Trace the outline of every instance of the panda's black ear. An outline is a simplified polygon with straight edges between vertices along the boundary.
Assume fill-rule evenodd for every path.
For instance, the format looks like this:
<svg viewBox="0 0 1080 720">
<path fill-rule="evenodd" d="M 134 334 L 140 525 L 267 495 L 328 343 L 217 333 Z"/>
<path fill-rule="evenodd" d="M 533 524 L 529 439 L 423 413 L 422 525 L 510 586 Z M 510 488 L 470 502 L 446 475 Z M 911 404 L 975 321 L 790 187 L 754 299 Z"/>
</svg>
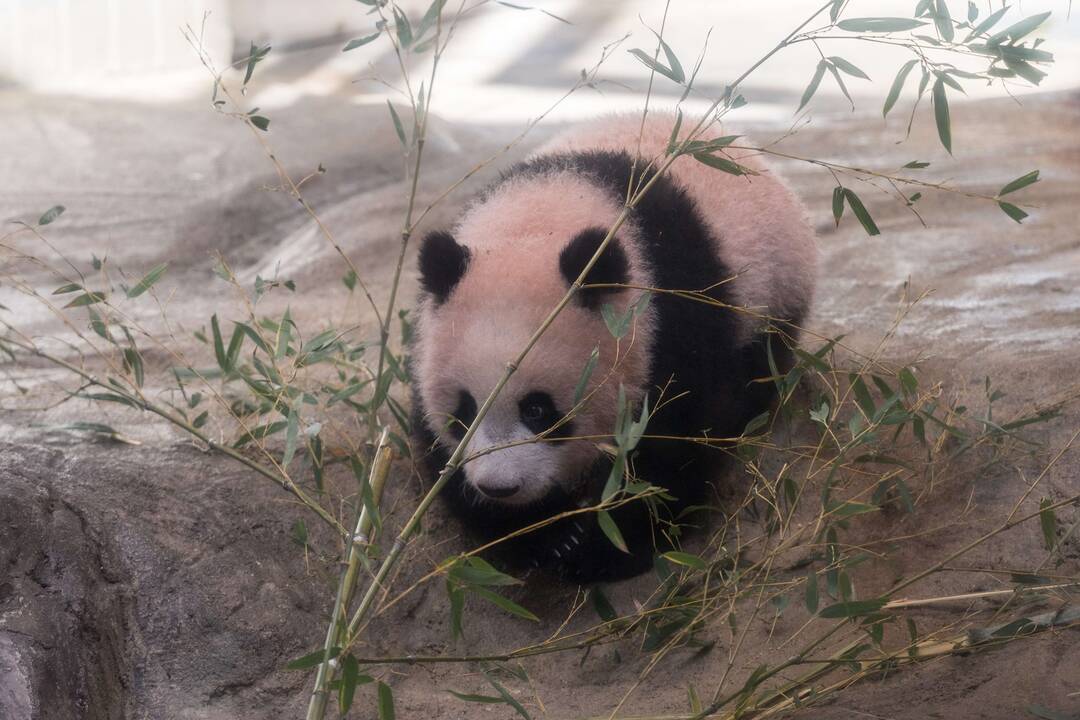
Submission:
<svg viewBox="0 0 1080 720">
<path fill-rule="evenodd" d="M 607 234 L 607 230 L 597 227 L 584 230 L 576 235 L 560 253 L 559 262 L 560 271 L 569 286 L 575 281 L 600 246 Z M 616 236 L 609 243 L 584 279 L 584 284 L 621 284 L 629 282 L 629 260 L 619 240 Z M 598 309 L 605 298 L 620 288 L 583 288 L 577 295 L 580 304 L 589 309 Z"/>
<path fill-rule="evenodd" d="M 423 290 L 431 294 L 438 304 L 445 302 L 468 268 L 470 254 L 467 248 L 459 244 L 449 232 L 437 231 L 427 235 L 422 242 L 419 253 L 420 282 Z"/>
</svg>

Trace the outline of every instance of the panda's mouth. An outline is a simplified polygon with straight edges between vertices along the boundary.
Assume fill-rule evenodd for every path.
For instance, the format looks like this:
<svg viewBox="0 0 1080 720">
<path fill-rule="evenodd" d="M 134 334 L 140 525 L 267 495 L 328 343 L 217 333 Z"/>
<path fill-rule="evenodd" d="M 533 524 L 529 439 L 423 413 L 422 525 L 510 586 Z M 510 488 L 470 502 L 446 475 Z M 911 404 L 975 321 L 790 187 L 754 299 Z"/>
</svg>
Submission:
<svg viewBox="0 0 1080 720">
<path fill-rule="evenodd" d="M 478 491 L 488 498 L 496 500 L 504 500 L 516 495 L 520 488 L 520 485 L 494 485 L 479 483 L 476 486 Z"/>
</svg>

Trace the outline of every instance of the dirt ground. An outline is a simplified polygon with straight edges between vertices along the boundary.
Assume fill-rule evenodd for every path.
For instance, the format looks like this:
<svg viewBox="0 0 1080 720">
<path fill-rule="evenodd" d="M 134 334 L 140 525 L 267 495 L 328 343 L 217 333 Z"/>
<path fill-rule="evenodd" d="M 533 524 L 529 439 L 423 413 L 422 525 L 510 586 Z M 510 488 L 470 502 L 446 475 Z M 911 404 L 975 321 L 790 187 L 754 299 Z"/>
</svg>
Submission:
<svg viewBox="0 0 1080 720">
<path fill-rule="evenodd" d="M 73 383 L 40 361 L 4 365 L 0 455 L 0 717 L 246 719 L 300 716 L 311 677 L 282 667 L 321 643 L 333 593 L 332 542 L 309 517 L 315 551 L 306 556 L 289 536 L 302 511 L 285 493 L 225 458 L 204 453 L 166 427 L 131 412 L 77 401 L 51 406 Z M 928 192 L 918 206 L 929 228 L 902 206 L 870 192 L 863 194 L 884 234 L 870 238 L 850 218 L 835 229 L 828 210 L 833 183 L 827 172 L 794 161 L 779 166 L 808 205 L 820 237 L 823 261 L 812 331 L 870 351 L 889 328 L 902 294 L 933 290 L 899 327 L 886 355 L 906 362 L 921 357 L 922 378 L 977 406 L 986 376 L 1008 393 L 999 410 L 1004 416 L 1077 394 L 1080 372 L 1080 96 L 1061 94 L 954 106 L 956 161 L 948 163 L 929 123 L 920 123 L 905 144 L 900 120 L 856 116 L 817 123 L 784 143 L 789 152 L 889 170 L 915 159 L 933 161 L 928 180 L 960 179 L 966 189 L 990 193 L 1027 170 L 1041 168 L 1043 181 L 1027 194 L 1039 206 L 1021 227 L 984 202 Z M 206 110 L 36 98 L 9 91 L 0 93 L 0 217 L 31 219 L 55 203 L 68 206 L 65 216 L 47 229 L 50 242 L 85 266 L 93 252 L 134 270 L 169 260 L 166 289 L 181 348 L 194 349 L 190 331 L 237 306 L 226 285 L 213 278 L 210 253 L 219 250 L 243 279 L 280 274 L 297 282 L 297 295 L 269 297 L 266 312 L 290 304 L 300 327 L 324 320 L 371 322 L 356 305 L 345 306 L 341 263 L 290 198 L 272 190 L 273 170 L 243 128 Z M 308 185 L 309 200 L 383 298 L 406 194 L 398 145 L 382 107 L 364 108 L 326 97 L 276 114 L 270 137 L 278 157 L 299 175 L 323 162 L 328 172 Z M 1036 704 L 1073 718 L 1080 710 L 1080 634 L 1063 628 L 985 652 L 950 656 L 856 684 L 833 699 L 793 716 L 818 718 L 1018 718 Z M 727 662 L 732 635 L 726 625 L 707 628 L 717 643 L 710 653 L 676 650 L 634 688 L 651 657 L 631 640 L 593 650 L 539 656 L 521 662 L 531 681 L 505 680 L 536 718 L 606 717 L 626 693 L 625 716 L 665 716 L 688 711 L 687 686 L 710 696 Z M 1036 433 L 1033 451 L 941 483 L 914 515 L 860 521 L 853 531 L 866 540 L 918 533 L 890 556 L 891 566 L 855 577 L 866 596 L 946 555 L 1007 516 L 1017 498 L 1080 424 L 1076 403 Z M 463 641 L 451 642 L 447 599 L 441 582 L 430 582 L 377 616 L 359 653 L 367 657 L 497 652 L 541 641 L 562 625 L 579 589 L 533 575 L 509 594 L 541 616 L 535 625 L 470 602 Z M 375 673 L 393 688 L 399 718 L 513 717 L 508 706 L 465 704 L 444 691 L 492 692 L 472 664 L 380 666 Z M 424 202 L 512 135 L 512 130 L 435 125 L 427 150 Z M 1026 569 L 1045 555 L 1037 522 L 1011 529 L 963 558 L 964 568 Z M 759 663 L 777 664 L 793 652 L 770 639 L 795 633 L 803 619 L 795 612 L 754 621 L 728 685 L 733 688 Z M 456 525 L 436 506 L 395 584 L 402 589 L 465 544 Z M 70 332 L 35 300 L 0 286 L 8 321 L 35 337 L 71 338 Z M 1002 576 L 974 571 L 935 574 L 904 593 L 919 598 L 1006 588 Z M 1022 510 L 1080 493 L 1080 448 L 1056 464 Z M 921 628 L 978 625 L 993 601 L 969 601 L 908 612 Z M 107 421 L 140 446 L 94 442 L 51 428 L 75 420 Z M 403 465 L 387 497 L 391 524 L 400 520 L 420 488 Z M 606 588 L 615 607 L 629 612 L 656 582 L 645 576 Z M 1058 575 L 1080 573 L 1080 539 L 1067 540 Z M 467 189 L 431 215 L 429 228 L 448 223 L 467 196 Z M 45 293 L 57 285 L 48 273 L 23 265 L 18 272 Z M 373 691 L 362 688 L 355 717 L 375 717 Z M 587 610 L 570 619 L 569 631 L 593 624 Z M 1075 507 L 1058 513 L 1062 529 L 1077 519 Z M 403 297 L 416 291 L 411 269 Z M 1061 607 L 1065 596 L 1038 607 Z"/>
</svg>

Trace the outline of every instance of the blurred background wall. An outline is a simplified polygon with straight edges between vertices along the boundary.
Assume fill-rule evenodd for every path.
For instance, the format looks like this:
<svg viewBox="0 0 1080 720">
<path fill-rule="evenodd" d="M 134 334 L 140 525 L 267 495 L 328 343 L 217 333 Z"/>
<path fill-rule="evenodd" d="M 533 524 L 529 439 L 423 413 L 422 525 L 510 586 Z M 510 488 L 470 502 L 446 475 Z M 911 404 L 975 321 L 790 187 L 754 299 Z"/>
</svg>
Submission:
<svg viewBox="0 0 1080 720">
<path fill-rule="evenodd" d="M 142 102 L 169 102 L 204 96 L 210 79 L 179 30 L 187 25 L 202 34 L 205 47 L 219 69 L 247 54 L 251 43 L 274 45 L 259 74 L 284 63 L 290 68 L 261 84 L 253 100 L 266 109 L 290 105 L 306 96 L 345 94 L 358 104 L 381 103 L 393 94 L 380 79 L 398 74 L 386 42 L 377 42 L 344 54 L 339 51 L 345 39 L 372 32 L 375 20 L 368 5 L 352 0 L 0 0 L 0 81 L 38 92 L 119 98 Z M 440 88 L 432 109 L 449 121 L 518 123 L 540 112 L 598 58 L 601 46 L 632 34 L 604 66 L 602 93 L 583 93 L 561 106 L 553 119 L 569 119 L 640 104 L 646 72 L 624 49 L 654 46 L 650 27 L 658 28 L 664 4 L 659 0 L 534 0 L 513 4 L 537 8 L 519 11 L 490 1 L 465 17 L 440 70 Z M 689 66 L 701 51 L 711 28 L 699 82 L 702 97 L 711 96 L 820 4 L 820 0 L 766 0 L 758 3 L 727 0 L 673 0 L 665 37 Z M 786 49 L 783 61 L 765 64 L 743 89 L 752 104 L 739 113 L 741 120 L 788 122 L 817 61 L 817 50 L 807 44 Z M 1057 58 L 1040 88 L 1012 82 L 1011 93 L 1080 88 L 1080 22 L 1071 17 L 1070 1 L 1048 4 L 1054 15 L 1040 31 Z M 849 81 L 849 87 L 863 111 L 878 112 L 886 86 L 908 54 L 896 48 L 836 41 L 826 50 L 854 58 L 875 82 Z M 854 0 L 845 12 L 847 16 L 909 15 L 916 0 Z M 833 104 L 818 103 L 818 111 L 851 109 L 835 89 L 825 82 L 818 96 L 832 96 Z M 401 0 L 399 4 L 416 23 L 430 0 Z M 968 98 L 1000 96 L 1001 89 L 967 84 Z M 677 100 L 678 88 L 662 81 L 655 88 L 660 100 Z M 1014 7 L 1002 24 L 1047 7 Z M 982 17 L 1001 5 L 998 0 L 977 1 Z M 422 74 L 431 53 L 411 60 Z M 962 14 L 964 3 L 953 1 L 954 14 Z M 449 1 L 444 12 L 455 11 L 459 3 Z M 566 19 L 562 23 L 538 10 Z"/>
</svg>

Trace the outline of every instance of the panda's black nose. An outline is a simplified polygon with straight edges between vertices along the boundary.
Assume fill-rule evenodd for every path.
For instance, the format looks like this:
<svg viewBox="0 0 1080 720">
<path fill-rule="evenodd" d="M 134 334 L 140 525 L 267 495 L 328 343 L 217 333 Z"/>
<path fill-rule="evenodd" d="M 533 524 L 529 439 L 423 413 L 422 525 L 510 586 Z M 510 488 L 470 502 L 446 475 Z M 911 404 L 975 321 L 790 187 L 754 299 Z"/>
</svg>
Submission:
<svg viewBox="0 0 1080 720">
<path fill-rule="evenodd" d="M 487 496 L 493 498 L 506 498 L 515 494 L 520 489 L 518 485 L 507 486 L 497 485 L 489 485 L 478 482 L 477 486 L 482 493 Z"/>
</svg>

